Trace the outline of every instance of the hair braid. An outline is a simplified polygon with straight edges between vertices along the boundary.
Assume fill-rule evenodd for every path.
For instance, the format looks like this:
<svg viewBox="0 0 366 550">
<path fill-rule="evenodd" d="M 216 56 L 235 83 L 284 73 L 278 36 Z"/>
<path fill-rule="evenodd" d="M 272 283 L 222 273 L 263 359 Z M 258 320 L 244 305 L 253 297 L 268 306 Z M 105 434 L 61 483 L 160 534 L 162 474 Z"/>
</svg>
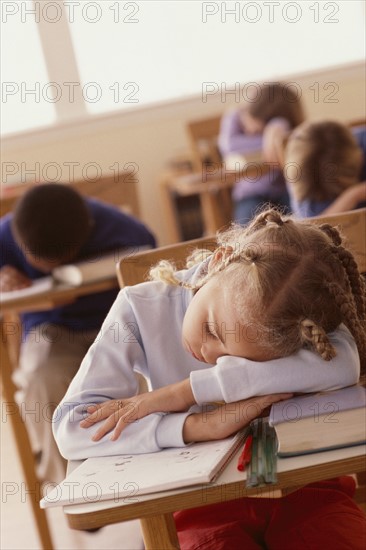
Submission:
<svg viewBox="0 0 366 550">
<path fill-rule="evenodd" d="M 339 284 L 331 282 L 327 284 L 328 289 L 342 315 L 344 322 L 351 332 L 355 340 L 359 352 L 362 372 L 366 369 L 366 334 L 365 332 L 366 324 L 364 319 L 360 319 L 357 315 L 356 309 L 349 296 Z"/>
<path fill-rule="evenodd" d="M 224 270 L 229 264 L 240 261 L 242 259 L 244 259 L 242 255 L 241 249 L 234 251 L 220 262 L 213 268 L 195 285 L 194 289 L 197 290 L 203 286 L 210 278 Z"/>
<path fill-rule="evenodd" d="M 336 352 L 333 346 L 331 345 L 326 333 L 322 328 L 315 323 L 309 319 L 303 319 L 301 322 L 301 333 L 302 339 L 304 343 L 310 343 L 319 354 L 324 360 L 328 361 L 336 356 Z"/>
<path fill-rule="evenodd" d="M 321 224 L 319 227 L 323 232 L 327 234 L 330 239 L 332 240 L 333 244 L 337 247 L 342 244 L 342 240 L 341 236 L 339 232 L 335 227 L 330 225 L 331 224 L 324 223 L 326 224 Z"/>
<path fill-rule="evenodd" d="M 366 288 L 365 281 L 359 273 L 357 264 L 351 252 L 346 249 L 342 246 L 338 246 L 332 251 L 339 259 L 344 269 L 349 281 L 350 289 L 354 298 L 358 315 L 362 319 L 366 319 Z"/>
<path fill-rule="evenodd" d="M 255 231 L 269 224 L 273 224 L 279 227 L 284 225 L 289 220 L 284 220 L 281 215 L 280 211 L 273 209 L 267 209 L 256 216 L 252 223 L 248 227 L 249 232 Z"/>
<path fill-rule="evenodd" d="M 355 301 L 357 311 L 359 316 L 363 319 L 366 317 L 366 287 L 364 279 L 359 273 L 357 264 L 352 253 L 342 245 L 342 238 L 337 228 L 334 227 L 328 224 L 323 224 L 318 227 L 330 237 L 334 245 L 331 250 L 343 267 L 349 283 L 349 289 Z"/>
</svg>

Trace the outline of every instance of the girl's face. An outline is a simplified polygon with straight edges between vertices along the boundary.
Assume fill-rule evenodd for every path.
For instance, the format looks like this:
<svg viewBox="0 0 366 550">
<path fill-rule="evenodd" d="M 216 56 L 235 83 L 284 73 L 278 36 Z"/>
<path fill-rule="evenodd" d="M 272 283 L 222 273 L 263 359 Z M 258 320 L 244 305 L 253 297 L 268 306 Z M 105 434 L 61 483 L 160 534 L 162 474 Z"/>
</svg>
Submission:
<svg viewBox="0 0 366 550">
<path fill-rule="evenodd" d="M 243 357 L 255 361 L 265 361 L 273 358 L 269 349 L 261 349 L 260 339 L 253 324 L 244 325 L 240 323 L 234 306 L 235 298 L 221 278 L 213 277 L 200 289 L 195 294 L 188 307 L 183 321 L 182 338 L 183 345 L 187 351 L 200 361 L 211 364 L 215 364 L 218 358 L 225 355 Z"/>
</svg>

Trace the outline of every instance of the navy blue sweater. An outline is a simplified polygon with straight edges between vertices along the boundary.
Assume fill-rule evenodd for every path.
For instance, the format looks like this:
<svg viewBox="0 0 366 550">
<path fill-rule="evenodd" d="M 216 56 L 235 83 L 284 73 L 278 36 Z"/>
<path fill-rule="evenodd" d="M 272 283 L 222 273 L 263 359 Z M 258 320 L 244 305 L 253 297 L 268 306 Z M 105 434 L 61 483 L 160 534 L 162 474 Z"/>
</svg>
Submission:
<svg viewBox="0 0 366 550">
<path fill-rule="evenodd" d="M 95 257 L 123 247 L 136 247 L 144 245 L 156 246 L 155 238 L 147 228 L 137 219 L 122 212 L 114 207 L 93 199 L 86 199 L 87 204 L 90 209 L 93 222 L 93 228 L 87 241 L 72 262 L 78 262 L 91 257 Z M 22 317 L 24 333 L 28 332 L 34 327 L 43 323 L 50 323 L 67 327 L 75 331 L 96 329 L 100 327 L 118 293 L 117 289 L 81 297 L 72 303 L 50 310 L 24 314 Z M 34 268 L 28 263 L 25 251 L 21 249 L 15 241 L 11 226 L 12 214 L 9 214 L 0 219 L 0 267 L 10 265 L 16 268 L 33 280 L 44 277 L 44 273 Z"/>
</svg>

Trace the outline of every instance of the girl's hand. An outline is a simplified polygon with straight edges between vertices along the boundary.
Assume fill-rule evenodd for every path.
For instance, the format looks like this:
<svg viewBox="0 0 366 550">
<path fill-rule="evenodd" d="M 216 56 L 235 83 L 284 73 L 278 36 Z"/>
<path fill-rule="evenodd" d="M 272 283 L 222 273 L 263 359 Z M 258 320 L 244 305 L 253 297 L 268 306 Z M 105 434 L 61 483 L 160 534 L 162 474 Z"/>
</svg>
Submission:
<svg viewBox="0 0 366 550">
<path fill-rule="evenodd" d="M 153 412 L 149 410 L 149 399 L 143 396 L 149 396 L 149 392 L 129 398 L 110 400 L 97 405 L 92 405 L 87 408 L 88 416 L 79 424 L 83 428 L 88 428 L 101 421 L 105 420 L 92 437 L 92 441 L 98 441 L 108 433 L 114 429 L 110 439 L 115 440 L 118 438 L 122 431 L 128 424 Z"/>
<path fill-rule="evenodd" d="M 155 412 L 185 411 L 195 403 L 188 378 L 187 380 L 164 387 L 150 392 L 142 393 L 132 397 L 110 400 L 100 404 L 90 406 L 86 409 L 89 416 L 79 423 L 82 428 L 88 428 L 98 422 L 105 420 L 92 437 L 92 441 L 98 441 L 108 433 L 113 430 L 110 440 L 114 441 L 118 439 L 123 430 L 128 424 Z"/>
<path fill-rule="evenodd" d="M 264 161 L 269 163 L 278 164 L 280 168 L 285 165 L 284 156 L 285 145 L 288 134 L 288 130 L 280 123 L 273 122 L 268 124 L 265 128 L 263 134 L 263 141 L 262 152 Z"/>
<path fill-rule="evenodd" d="M 366 182 L 362 182 L 360 183 L 352 185 L 342 192 L 331 204 L 331 205 L 322 212 L 321 215 L 325 215 L 334 214 L 354 209 L 359 203 L 366 201 Z"/>
<path fill-rule="evenodd" d="M 276 394 L 250 398 L 239 402 L 222 405 L 212 411 L 196 413 L 187 417 L 183 429 L 183 438 L 186 443 L 222 439 L 227 437 L 237 432 L 248 424 L 257 417 L 262 416 L 266 409 L 276 402 L 291 398 L 293 394 Z"/>
<path fill-rule="evenodd" d="M 32 282 L 27 276 L 17 269 L 9 265 L 4 265 L 0 270 L 0 292 L 6 292 L 14 290 L 17 290 L 31 286 Z"/>
</svg>

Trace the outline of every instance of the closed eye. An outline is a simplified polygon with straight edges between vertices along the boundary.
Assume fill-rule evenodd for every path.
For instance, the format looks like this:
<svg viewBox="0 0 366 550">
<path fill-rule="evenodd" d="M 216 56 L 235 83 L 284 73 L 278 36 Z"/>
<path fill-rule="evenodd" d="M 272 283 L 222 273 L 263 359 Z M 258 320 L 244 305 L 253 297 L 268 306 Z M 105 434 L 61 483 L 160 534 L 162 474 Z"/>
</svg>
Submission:
<svg viewBox="0 0 366 550">
<path fill-rule="evenodd" d="M 207 336 L 211 337 L 209 338 L 219 339 L 218 335 L 210 329 L 208 325 L 206 325 L 206 332 Z"/>
</svg>

